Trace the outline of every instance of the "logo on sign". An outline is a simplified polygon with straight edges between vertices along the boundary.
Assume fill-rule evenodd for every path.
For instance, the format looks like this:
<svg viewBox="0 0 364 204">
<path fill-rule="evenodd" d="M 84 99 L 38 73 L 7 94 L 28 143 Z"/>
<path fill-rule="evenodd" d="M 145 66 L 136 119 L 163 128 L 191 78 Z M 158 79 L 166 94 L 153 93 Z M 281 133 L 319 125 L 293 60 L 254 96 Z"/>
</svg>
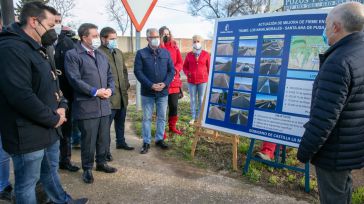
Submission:
<svg viewBox="0 0 364 204">
<path fill-rule="evenodd" d="M 232 33 L 234 32 L 229 30 L 230 28 L 229 29 L 229 24 L 226 24 L 224 28 L 224 31 L 220 32 L 223 33 Z"/>
</svg>

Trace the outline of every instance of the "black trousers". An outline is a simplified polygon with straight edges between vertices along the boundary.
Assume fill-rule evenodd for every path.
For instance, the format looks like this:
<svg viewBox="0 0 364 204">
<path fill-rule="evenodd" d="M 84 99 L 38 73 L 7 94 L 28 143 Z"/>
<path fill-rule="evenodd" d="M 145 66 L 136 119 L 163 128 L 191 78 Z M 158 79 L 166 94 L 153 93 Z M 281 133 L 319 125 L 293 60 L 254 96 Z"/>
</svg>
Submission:
<svg viewBox="0 0 364 204">
<path fill-rule="evenodd" d="M 61 128 L 63 136 L 60 139 L 60 163 L 65 164 L 66 164 L 70 163 L 71 159 L 71 139 L 73 126 L 72 123 L 71 109 L 69 109 L 66 113 L 67 122 L 63 124 Z"/>
<path fill-rule="evenodd" d="M 93 168 L 95 153 L 96 150 L 96 164 L 106 164 L 106 155 L 109 147 L 110 139 L 109 134 L 110 136 L 110 131 L 109 120 L 110 116 L 106 116 L 98 118 L 83 120 L 78 121 L 81 134 L 81 150 L 82 170 L 88 170 Z"/>
<path fill-rule="evenodd" d="M 169 112 L 169 116 L 177 116 L 178 114 L 178 105 L 179 93 L 174 93 L 176 94 L 169 94 L 168 97 L 168 104 Z"/>
<path fill-rule="evenodd" d="M 353 187 L 353 182 L 351 172 L 351 170 L 338 171 L 330 170 L 323 169 L 316 166 L 316 170 L 318 186 L 319 190 L 320 202 L 322 204 L 350 204 L 352 195 Z"/>
</svg>

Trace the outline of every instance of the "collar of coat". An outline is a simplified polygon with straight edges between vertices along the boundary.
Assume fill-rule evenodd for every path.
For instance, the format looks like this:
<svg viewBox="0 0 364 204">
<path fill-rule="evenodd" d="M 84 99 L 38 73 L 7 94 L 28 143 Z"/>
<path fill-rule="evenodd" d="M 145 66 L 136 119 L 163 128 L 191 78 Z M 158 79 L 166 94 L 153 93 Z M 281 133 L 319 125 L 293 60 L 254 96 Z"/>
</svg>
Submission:
<svg viewBox="0 0 364 204">
<path fill-rule="evenodd" d="M 80 41 L 76 43 L 75 47 L 76 51 L 80 54 L 82 53 L 86 53 L 87 55 L 87 50 L 85 49 L 81 43 L 83 42 Z M 95 50 L 94 51 L 96 57 L 96 53 L 99 51 Z"/>
<path fill-rule="evenodd" d="M 4 29 L 0 36 L 0 38 L 3 37 L 5 37 L 16 38 L 16 39 L 24 42 L 31 46 L 32 48 L 36 50 L 40 50 L 42 47 L 42 46 L 27 34 L 24 31 L 21 27 L 19 23 L 13 23 Z"/>
<path fill-rule="evenodd" d="M 336 49 L 341 46 L 351 42 L 351 41 L 355 41 L 360 39 L 364 39 L 364 33 L 362 32 L 355 32 L 346 36 L 337 42 L 328 49 L 323 55 L 324 58 L 326 58 Z"/>
</svg>

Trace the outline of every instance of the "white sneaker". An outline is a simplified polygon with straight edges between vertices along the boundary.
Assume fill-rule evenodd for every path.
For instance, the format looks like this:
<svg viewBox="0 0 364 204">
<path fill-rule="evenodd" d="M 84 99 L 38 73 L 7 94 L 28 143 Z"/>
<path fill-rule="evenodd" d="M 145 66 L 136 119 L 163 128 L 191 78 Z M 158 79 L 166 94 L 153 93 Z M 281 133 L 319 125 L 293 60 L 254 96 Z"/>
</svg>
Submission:
<svg viewBox="0 0 364 204">
<path fill-rule="evenodd" d="M 261 159 L 271 161 L 273 160 L 267 155 L 261 152 L 257 152 L 255 156 Z"/>
<path fill-rule="evenodd" d="M 188 123 L 191 125 L 193 125 L 195 122 L 195 120 L 193 119 Z"/>
</svg>

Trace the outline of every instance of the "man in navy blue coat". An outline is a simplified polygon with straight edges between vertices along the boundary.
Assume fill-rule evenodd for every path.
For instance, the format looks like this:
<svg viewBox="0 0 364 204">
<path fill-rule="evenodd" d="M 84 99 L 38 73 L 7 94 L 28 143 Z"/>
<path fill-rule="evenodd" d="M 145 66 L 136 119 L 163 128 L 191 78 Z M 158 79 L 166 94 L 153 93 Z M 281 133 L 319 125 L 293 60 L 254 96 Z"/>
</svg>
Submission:
<svg viewBox="0 0 364 204">
<path fill-rule="evenodd" d="M 101 45 L 99 34 L 96 25 L 85 23 L 80 26 L 78 32 L 81 42 L 75 45 L 75 48 L 66 53 L 65 66 L 66 76 L 74 91 L 73 108 L 72 112 L 74 119 L 78 121 L 79 128 L 81 132 L 81 154 L 83 174 L 83 179 L 85 183 L 92 183 L 94 179 L 92 173 L 93 164 L 96 150 L 96 171 L 102 171 L 106 173 L 113 173 L 118 170 L 107 165 L 106 160 L 106 155 L 109 143 L 109 118 L 111 111 L 109 98 L 114 90 L 114 82 L 109 63 L 107 57 L 96 49 Z"/>
<path fill-rule="evenodd" d="M 143 111 L 143 122 L 142 126 L 143 144 L 141 151 L 142 154 L 147 153 L 150 147 L 151 139 L 151 123 L 154 106 L 156 103 L 157 123 L 155 141 L 156 145 L 163 149 L 167 149 L 168 147 L 164 142 L 163 137 L 166 118 L 166 112 L 168 100 L 168 87 L 174 76 L 174 66 L 169 53 L 166 49 L 159 48 L 160 42 L 158 29 L 152 28 L 147 30 L 147 34 L 148 46 L 138 51 L 135 58 L 134 72 L 137 79 L 141 84 L 142 105 Z"/>
<path fill-rule="evenodd" d="M 364 7 L 361 3 L 353 2 L 349 2 L 338 6 L 331 10 L 326 19 L 326 29 L 324 32 L 324 38 L 330 47 L 324 54 L 320 56 L 320 69 L 313 86 L 311 110 L 309 121 L 304 125 L 305 131 L 300 144 L 297 155 L 298 159 L 304 163 L 310 161 L 315 165 L 321 204 L 342 203 L 351 203 L 351 198 L 353 181 L 351 173 L 352 169 L 359 169 L 364 167 L 364 130 L 363 126 L 364 122 L 364 71 L 363 67 L 364 61 L 364 35 L 363 31 L 364 25 Z"/>
</svg>

